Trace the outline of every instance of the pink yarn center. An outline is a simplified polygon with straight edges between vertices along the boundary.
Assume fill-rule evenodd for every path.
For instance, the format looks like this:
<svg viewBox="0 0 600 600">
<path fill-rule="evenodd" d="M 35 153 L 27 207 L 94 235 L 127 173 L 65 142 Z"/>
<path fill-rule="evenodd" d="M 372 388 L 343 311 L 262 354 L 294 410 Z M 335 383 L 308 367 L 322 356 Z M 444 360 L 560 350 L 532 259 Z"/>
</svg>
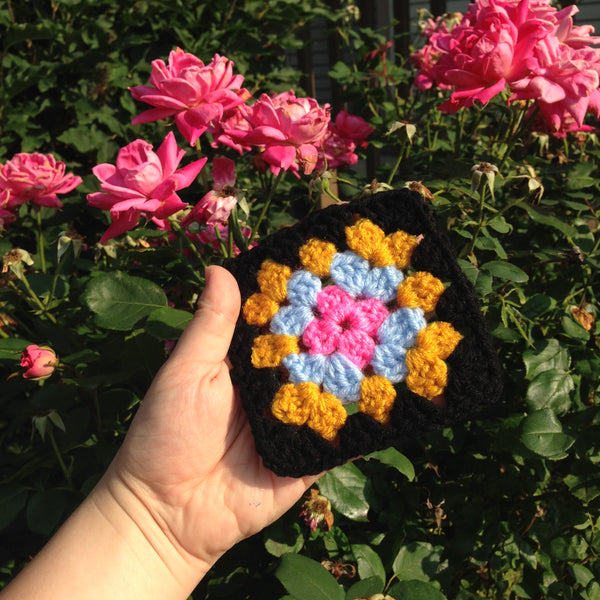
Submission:
<svg viewBox="0 0 600 600">
<path fill-rule="evenodd" d="M 317 294 L 316 301 L 317 314 L 305 329 L 302 339 L 310 354 L 319 354 L 328 355 L 338 351 L 358 367 L 362 369 L 371 361 L 375 347 L 375 336 L 380 326 L 387 317 L 389 313 L 385 305 L 378 299 L 356 299 L 337 286 L 329 286 Z"/>
</svg>

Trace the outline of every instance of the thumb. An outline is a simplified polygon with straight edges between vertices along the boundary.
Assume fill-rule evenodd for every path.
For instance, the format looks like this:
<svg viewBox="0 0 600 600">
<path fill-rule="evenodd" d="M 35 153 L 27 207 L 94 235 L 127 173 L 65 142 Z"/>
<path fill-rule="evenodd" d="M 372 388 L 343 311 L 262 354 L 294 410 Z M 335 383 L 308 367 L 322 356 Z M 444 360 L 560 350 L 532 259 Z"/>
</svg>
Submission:
<svg viewBox="0 0 600 600">
<path fill-rule="evenodd" d="M 196 312 L 180 338 L 171 357 L 181 356 L 204 363 L 217 364 L 223 361 L 227 355 L 239 312 L 241 303 L 239 290 L 236 280 L 230 272 L 220 266 L 211 266 L 206 269 L 205 274 L 206 283 L 205 288 L 198 301 L 198 308 Z"/>
</svg>

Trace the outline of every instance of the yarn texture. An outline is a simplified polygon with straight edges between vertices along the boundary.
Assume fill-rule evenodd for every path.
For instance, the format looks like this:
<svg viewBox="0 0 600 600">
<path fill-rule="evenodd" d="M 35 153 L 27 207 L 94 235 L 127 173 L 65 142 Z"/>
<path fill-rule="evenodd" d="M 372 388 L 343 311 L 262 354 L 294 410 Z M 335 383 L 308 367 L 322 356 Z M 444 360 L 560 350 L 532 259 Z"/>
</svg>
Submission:
<svg viewBox="0 0 600 600">
<path fill-rule="evenodd" d="M 409 437 L 468 418 L 497 399 L 500 391 L 499 364 L 473 289 L 460 270 L 445 239 L 418 195 L 405 189 L 385 193 L 319 211 L 303 221 L 265 238 L 259 246 L 225 263 L 238 281 L 242 295 L 242 309 L 230 351 L 233 381 L 238 387 L 259 451 L 266 466 L 279 475 L 296 476 L 318 473 L 358 456 L 393 445 L 400 446 Z"/>
</svg>

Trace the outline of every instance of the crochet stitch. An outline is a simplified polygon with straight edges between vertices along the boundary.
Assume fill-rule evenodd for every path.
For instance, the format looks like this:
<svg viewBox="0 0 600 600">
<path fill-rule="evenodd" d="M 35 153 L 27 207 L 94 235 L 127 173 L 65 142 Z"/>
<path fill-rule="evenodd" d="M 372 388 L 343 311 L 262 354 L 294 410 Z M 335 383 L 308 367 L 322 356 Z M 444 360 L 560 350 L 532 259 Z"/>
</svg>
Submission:
<svg viewBox="0 0 600 600">
<path fill-rule="evenodd" d="M 237 384 L 259 451 L 267 467 L 281 475 L 300 476 L 325 470 L 359 455 L 400 443 L 406 437 L 464 419 L 499 396 L 499 365 L 473 290 L 453 258 L 450 249 L 419 197 L 406 189 L 327 208 L 296 225 L 267 237 L 259 246 L 226 263 L 240 284 L 243 306 L 230 352 L 233 382 Z"/>
</svg>

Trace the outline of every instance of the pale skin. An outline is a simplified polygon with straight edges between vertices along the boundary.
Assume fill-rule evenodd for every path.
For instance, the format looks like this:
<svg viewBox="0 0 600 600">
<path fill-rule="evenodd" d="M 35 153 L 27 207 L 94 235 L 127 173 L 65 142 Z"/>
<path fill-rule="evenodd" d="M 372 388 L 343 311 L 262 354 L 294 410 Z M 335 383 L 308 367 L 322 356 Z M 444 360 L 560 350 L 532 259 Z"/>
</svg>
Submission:
<svg viewBox="0 0 600 600">
<path fill-rule="evenodd" d="M 207 285 L 199 301 L 198 310 L 172 354 L 156 376 L 132 424 L 122 446 L 100 483 L 45 547 L 1 594 L 1 600 L 32 598 L 39 600 L 136 599 L 185 600 L 218 558 L 239 541 L 261 530 L 288 510 L 317 478 L 280 478 L 264 467 L 256 452 L 250 427 L 230 378 L 226 357 L 240 307 L 239 291 L 234 278 L 224 269 L 211 266 L 207 271 Z"/>
</svg>

